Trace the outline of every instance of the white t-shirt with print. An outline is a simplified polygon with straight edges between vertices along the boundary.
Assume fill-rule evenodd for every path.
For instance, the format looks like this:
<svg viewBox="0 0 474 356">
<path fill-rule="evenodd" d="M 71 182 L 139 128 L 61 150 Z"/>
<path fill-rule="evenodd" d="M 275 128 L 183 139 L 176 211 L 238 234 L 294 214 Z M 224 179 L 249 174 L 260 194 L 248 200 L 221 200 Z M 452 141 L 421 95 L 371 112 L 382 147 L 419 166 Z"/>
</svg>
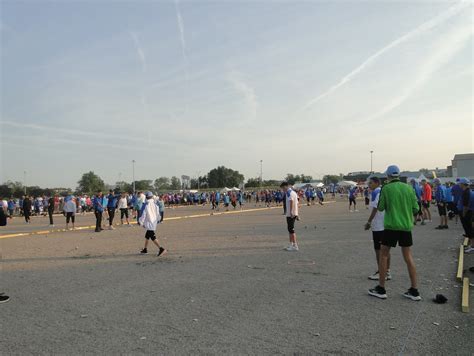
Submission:
<svg viewBox="0 0 474 356">
<path fill-rule="evenodd" d="M 372 222 L 372 231 L 384 231 L 384 212 L 378 211 L 377 212 Z M 376 188 L 371 194 L 371 200 L 369 204 L 369 208 L 374 209 L 372 208 L 377 208 L 379 200 L 380 194 L 380 188 Z"/>
<path fill-rule="evenodd" d="M 296 192 L 291 189 L 289 189 L 286 194 L 286 216 L 289 217 L 294 216 L 298 216 L 298 197 Z M 291 200 L 293 202 L 293 206 L 291 210 L 290 209 L 290 204 Z"/>
</svg>

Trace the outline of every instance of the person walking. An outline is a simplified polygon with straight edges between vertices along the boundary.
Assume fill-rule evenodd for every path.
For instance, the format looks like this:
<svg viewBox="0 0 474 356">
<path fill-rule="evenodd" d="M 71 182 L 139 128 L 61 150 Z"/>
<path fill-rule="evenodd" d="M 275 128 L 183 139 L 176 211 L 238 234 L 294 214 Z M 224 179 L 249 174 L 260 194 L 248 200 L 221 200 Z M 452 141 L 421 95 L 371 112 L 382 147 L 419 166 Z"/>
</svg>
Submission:
<svg viewBox="0 0 474 356">
<path fill-rule="evenodd" d="M 141 226 L 146 229 L 145 238 L 145 243 L 144 248 L 139 252 L 142 254 L 148 254 L 147 247 L 150 240 L 157 246 L 159 250 L 157 255 L 158 257 L 163 255 L 167 252 L 166 249 L 161 246 L 157 240 L 155 232 L 156 229 L 161 217 L 159 213 L 159 208 L 155 201 L 152 193 L 148 191 L 145 195 L 146 196 L 146 200 L 142 206 L 141 212 L 139 220 Z"/>
<path fill-rule="evenodd" d="M 379 284 L 374 288 L 369 290 L 369 295 L 382 299 L 387 299 L 387 294 L 385 289 L 385 285 L 388 268 L 388 262 L 391 248 L 400 245 L 410 278 L 411 286 L 403 296 L 412 300 L 417 301 L 422 300 L 417 287 L 417 276 L 415 264 L 411 251 L 411 247 L 413 244 L 412 232 L 413 226 L 413 216 L 418 210 L 418 206 L 415 194 L 412 188 L 408 185 L 400 181 L 400 171 L 399 167 L 395 165 L 391 165 L 387 169 L 386 173 L 388 182 L 381 190 L 378 206 L 379 212 L 385 212 L 384 221 L 384 234 L 381 240 L 381 248 L 379 264 Z"/>
<path fill-rule="evenodd" d="M 113 190 L 109 190 L 109 194 L 107 197 L 107 208 L 109 223 L 109 230 L 113 230 L 114 229 L 113 224 L 114 217 L 115 215 L 115 211 L 117 207 L 117 203 L 118 199 L 116 194 L 115 194 Z"/>
<path fill-rule="evenodd" d="M 117 209 L 118 208 L 120 212 L 121 225 L 125 224 L 124 223 L 124 217 L 125 217 L 127 225 L 129 225 L 130 227 L 129 216 L 128 201 L 126 193 L 123 193 L 118 201 Z"/>
<path fill-rule="evenodd" d="M 300 251 L 297 243 L 297 239 L 295 231 L 295 222 L 298 218 L 298 197 L 296 192 L 290 187 L 289 183 L 285 181 L 281 183 L 280 188 L 282 188 L 285 194 L 286 200 L 286 214 L 287 228 L 289 235 L 289 246 L 285 248 L 286 251 L 293 252 Z"/>
<path fill-rule="evenodd" d="M 69 196 L 65 198 L 65 203 L 63 207 L 63 212 L 65 213 L 66 219 L 66 230 L 69 230 L 69 223 L 72 222 L 72 228 L 74 231 L 75 227 L 75 217 L 77 210 L 76 202 L 74 200 L 71 196 Z"/>
<path fill-rule="evenodd" d="M 23 207 L 23 212 L 25 220 L 25 221 L 28 225 L 30 222 L 31 211 L 32 207 L 32 203 L 29 196 L 25 196 L 24 201 L 23 199 L 23 204 L 22 209 Z"/>
<path fill-rule="evenodd" d="M 100 232 L 103 230 L 102 225 L 102 217 L 104 209 L 103 204 L 102 206 L 103 200 L 103 195 L 101 191 L 98 191 L 96 196 L 94 197 L 93 202 L 93 206 L 94 212 L 96 219 L 96 225 L 95 232 Z"/>
<path fill-rule="evenodd" d="M 49 199 L 48 197 L 48 207 L 49 225 L 50 227 L 54 227 L 53 215 L 54 213 L 55 200 L 53 196 L 52 195 Z"/>
</svg>

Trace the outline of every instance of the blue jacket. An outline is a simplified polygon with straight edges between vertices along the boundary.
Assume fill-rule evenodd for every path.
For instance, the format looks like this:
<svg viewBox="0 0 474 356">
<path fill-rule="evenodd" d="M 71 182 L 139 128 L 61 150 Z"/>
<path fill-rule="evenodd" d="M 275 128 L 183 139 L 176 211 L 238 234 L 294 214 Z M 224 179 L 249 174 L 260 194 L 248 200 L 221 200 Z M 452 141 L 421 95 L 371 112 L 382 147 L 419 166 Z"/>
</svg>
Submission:
<svg viewBox="0 0 474 356">
<path fill-rule="evenodd" d="M 107 197 L 108 201 L 107 204 L 107 208 L 115 208 L 117 206 L 117 202 L 118 200 L 116 195 L 110 194 Z"/>
<path fill-rule="evenodd" d="M 102 204 L 103 202 L 103 197 L 98 198 L 100 197 L 95 196 L 93 200 L 93 207 L 95 211 L 102 212 L 104 211 L 104 208 Z"/>
<path fill-rule="evenodd" d="M 442 185 L 439 185 L 436 190 L 435 194 L 435 198 L 437 203 L 444 203 L 447 201 L 446 198 L 446 187 Z"/>
</svg>

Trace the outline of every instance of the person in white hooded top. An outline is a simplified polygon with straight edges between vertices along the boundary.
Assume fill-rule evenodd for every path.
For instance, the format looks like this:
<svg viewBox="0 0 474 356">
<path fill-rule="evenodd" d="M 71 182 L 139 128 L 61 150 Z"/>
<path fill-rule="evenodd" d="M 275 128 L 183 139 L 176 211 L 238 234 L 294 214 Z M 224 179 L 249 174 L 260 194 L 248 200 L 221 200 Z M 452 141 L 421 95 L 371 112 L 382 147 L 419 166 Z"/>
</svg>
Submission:
<svg viewBox="0 0 474 356">
<path fill-rule="evenodd" d="M 159 249 L 158 256 L 161 256 L 167 252 L 164 248 L 160 246 L 157 240 L 155 232 L 158 223 L 160 222 L 161 218 L 158 205 L 157 205 L 151 192 L 145 192 L 146 200 L 141 209 L 140 214 L 139 222 L 141 226 L 146 229 L 145 239 L 145 243 L 144 248 L 139 252 L 142 254 L 147 254 L 147 247 L 150 239 Z"/>
</svg>

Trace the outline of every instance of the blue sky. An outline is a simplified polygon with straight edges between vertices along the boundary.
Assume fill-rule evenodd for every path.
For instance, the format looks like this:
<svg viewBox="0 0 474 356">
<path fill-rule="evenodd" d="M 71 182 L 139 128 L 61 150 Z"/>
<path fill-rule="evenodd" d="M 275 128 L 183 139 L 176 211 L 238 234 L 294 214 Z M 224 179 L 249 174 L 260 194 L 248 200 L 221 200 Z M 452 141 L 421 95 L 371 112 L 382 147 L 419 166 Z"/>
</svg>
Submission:
<svg viewBox="0 0 474 356">
<path fill-rule="evenodd" d="M 111 184 L 120 178 L 131 181 L 131 160 L 136 159 L 136 179 L 143 179 L 184 174 L 194 176 L 221 165 L 239 170 L 248 178 L 259 176 L 259 160 L 264 160 L 264 178 L 281 178 L 288 172 L 309 174 L 317 177 L 326 174 L 370 169 L 370 150 L 374 150 L 374 169 L 383 170 L 388 164 L 397 163 L 404 169 L 447 166 L 455 153 L 473 152 L 473 8 L 471 2 L 391 2 L 361 1 L 303 2 L 244 1 L 206 2 L 104 1 L 85 2 L 2 1 L 0 22 L 1 46 L 1 70 L 0 181 L 23 179 L 23 171 L 28 171 L 28 184 L 74 187 L 82 172 L 93 170 Z"/>
</svg>

